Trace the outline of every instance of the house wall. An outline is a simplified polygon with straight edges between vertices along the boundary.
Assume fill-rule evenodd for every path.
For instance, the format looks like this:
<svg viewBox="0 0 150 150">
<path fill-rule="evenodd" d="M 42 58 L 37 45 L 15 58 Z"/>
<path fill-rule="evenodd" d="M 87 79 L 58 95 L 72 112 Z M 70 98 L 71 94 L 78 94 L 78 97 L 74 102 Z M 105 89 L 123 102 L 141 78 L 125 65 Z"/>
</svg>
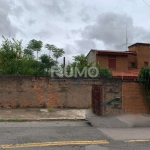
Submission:
<svg viewBox="0 0 150 150">
<path fill-rule="evenodd" d="M 137 68 L 137 56 L 132 55 L 128 55 L 128 68 L 133 68 Z M 130 63 L 132 62 L 136 64 L 135 65 L 134 67 L 131 67 Z"/>
<path fill-rule="evenodd" d="M 128 70 L 128 57 L 126 56 L 117 56 L 116 59 L 116 70 L 120 70 L 123 71 Z"/>
<path fill-rule="evenodd" d="M 92 50 L 91 50 L 87 56 L 87 59 L 89 63 L 97 61 L 96 60 L 96 51 Z"/>
<path fill-rule="evenodd" d="M 149 67 L 150 65 L 150 51 L 149 46 L 147 46 L 139 45 L 137 50 L 137 54 L 138 58 L 137 57 L 138 63 L 138 68 L 142 68 L 140 67 L 144 66 L 144 62 L 149 62 Z"/>
<path fill-rule="evenodd" d="M 129 47 L 129 51 L 136 51 L 137 55 L 137 68 L 139 69 L 144 66 L 144 62 L 148 62 L 148 66 L 150 66 L 150 47 L 147 45 L 139 44 L 137 45 L 136 45 Z"/>
<path fill-rule="evenodd" d="M 116 70 L 120 70 L 125 71 L 123 70 L 128 70 L 128 57 L 126 56 L 116 56 Z M 109 56 L 107 55 L 98 55 L 96 56 L 96 60 L 100 65 L 102 67 L 107 66 L 108 68 L 108 62 Z"/>
<path fill-rule="evenodd" d="M 148 66 L 150 67 L 150 46 L 145 44 L 136 44 L 132 46 L 129 46 L 129 51 L 135 51 L 137 54 L 137 56 L 132 55 L 124 56 L 118 56 L 117 54 L 116 59 L 116 70 L 125 71 L 131 68 L 134 68 L 140 69 L 144 66 L 144 62 L 148 62 Z M 92 50 L 88 55 L 88 60 L 89 62 L 93 62 L 95 61 L 99 63 L 102 67 L 107 66 L 107 68 L 109 64 L 108 63 L 108 59 L 109 55 L 103 55 L 97 54 L 96 56 L 96 51 Z M 135 65 L 134 67 L 131 67 L 131 62 L 136 64 Z"/>
<path fill-rule="evenodd" d="M 123 109 L 125 113 L 136 113 L 134 114 L 143 113 L 150 113 L 150 112 L 147 105 L 142 93 L 142 91 L 139 83 L 135 82 L 123 82 L 122 85 L 122 109 Z"/>
<path fill-rule="evenodd" d="M 96 62 L 100 64 L 101 67 L 103 67 L 107 66 L 108 68 L 108 56 L 106 55 L 96 55 Z"/>
</svg>

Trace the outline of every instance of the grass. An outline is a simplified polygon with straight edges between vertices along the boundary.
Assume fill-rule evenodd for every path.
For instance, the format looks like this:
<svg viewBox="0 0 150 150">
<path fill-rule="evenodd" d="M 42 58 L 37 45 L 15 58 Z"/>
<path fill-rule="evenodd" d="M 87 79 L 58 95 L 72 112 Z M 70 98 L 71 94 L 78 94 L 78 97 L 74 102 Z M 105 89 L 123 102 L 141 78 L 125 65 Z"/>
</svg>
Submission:
<svg viewBox="0 0 150 150">
<path fill-rule="evenodd" d="M 0 122 L 4 122 L 4 119 L 0 118 Z"/>
<path fill-rule="evenodd" d="M 0 122 L 24 122 L 28 120 L 25 119 L 13 118 L 8 119 L 4 119 L 0 118 Z"/>
<path fill-rule="evenodd" d="M 51 107 L 49 108 L 48 109 L 49 112 L 54 112 L 54 108 Z"/>
<path fill-rule="evenodd" d="M 27 120 L 25 119 L 21 119 L 15 118 L 11 118 L 6 121 L 11 122 L 23 122 Z"/>
</svg>

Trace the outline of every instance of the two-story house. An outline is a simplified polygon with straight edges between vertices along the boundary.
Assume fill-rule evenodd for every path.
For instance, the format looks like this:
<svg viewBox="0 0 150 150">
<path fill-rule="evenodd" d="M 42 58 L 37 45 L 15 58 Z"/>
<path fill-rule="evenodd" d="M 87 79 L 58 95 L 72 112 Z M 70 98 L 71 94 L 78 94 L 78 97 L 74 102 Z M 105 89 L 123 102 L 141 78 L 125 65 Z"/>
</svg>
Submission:
<svg viewBox="0 0 150 150">
<path fill-rule="evenodd" d="M 106 66 L 112 70 L 113 76 L 120 77 L 128 77 L 137 78 L 138 76 L 138 74 L 142 66 L 149 66 L 150 68 L 150 44 L 148 43 L 136 43 L 132 45 L 131 45 L 128 47 L 129 51 L 121 51 L 103 50 L 97 50 L 93 49 L 89 52 L 87 56 L 88 62 L 94 62 L 99 63 L 102 67 Z"/>
</svg>

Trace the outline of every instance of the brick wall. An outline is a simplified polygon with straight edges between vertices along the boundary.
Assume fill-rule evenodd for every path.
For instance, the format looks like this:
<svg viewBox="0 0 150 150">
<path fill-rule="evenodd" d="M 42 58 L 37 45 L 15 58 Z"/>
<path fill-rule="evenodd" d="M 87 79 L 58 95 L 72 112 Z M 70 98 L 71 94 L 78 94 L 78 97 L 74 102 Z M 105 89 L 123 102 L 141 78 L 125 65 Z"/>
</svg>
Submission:
<svg viewBox="0 0 150 150">
<path fill-rule="evenodd" d="M 128 70 L 128 57 L 126 56 L 117 56 L 116 59 L 116 70 L 120 70 L 125 71 L 123 70 Z"/>
<path fill-rule="evenodd" d="M 128 55 L 128 68 L 132 68 L 137 68 L 137 56 L 132 55 Z M 131 62 L 135 64 L 135 66 L 133 67 L 131 67 L 131 63 L 130 65 Z"/>
<path fill-rule="evenodd" d="M 137 51 L 137 58 L 138 64 L 138 68 L 142 68 L 140 67 L 144 66 L 144 62 L 148 62 L 149 64 L 150 58 L 150 51 L 149 46 L 138 45 L 137 48 L 136 53 Z M 149 65 L 150 67 L 150 64 Z"/>
<path fill-rule="evenodd" d="M 39 77 L 19 76 L 0 76 L 0 107 L 14 107 L 12 108 L 19 107 L 23 108 L 30 107 L 54 107 L 81 108 L 89 108 L 91 105 L 91 93 L 92 85 L 99 85 L 103 86 L 104 92 L 105 93 L 103 96 L 103 101 L 107 101 L 115 97 L 121 96 L 121 80 L 117 79 L 79 79 L 52 79 L 48 77 Z"/>
<path fill-rule="evenodd" d="M 116 56 L 116 69 L 114 70 L 128 70 L 128 57 L 126 56 Z M 109 64 L 108 63 L 108 55 L 97 55 L 96 57 L 96 61 L 101 65 L 99 66 L 103 67 L 107 66 L 107 68 Z"/>
<path fill-rule="evenodd" d="M 143 97 L 141 89 L 140 84 L 135 82 L 123 82 L 122 85 L 122 107 L 126 114 L 127 113 L 149 113 L 150 111 L 148 109 L 145 99 Z"/>
<path fill-rule="evenodd" d="M 150 49 L 149 45 L 139 44 L 137 45 L 136 45 L 129 47 L 129 51 L 136 51 L 137 55 L 137 60 L 136 58 L 137 63 L 136 61 L 137 65 L 137 68 L 140 69 L 143 65 L 144 67 L 144 62 L 148 62 L 148 66 L 150 66 Z"/>
<path fill-rule="evenodd" d="M 122 103 L 115 103 L 105 108 L 105 110 L 103 106 L 103 114 L 116 114 L 122 112 L 123 107 L 124 112 L 129 113 L 149 113 L 147 105 L 143 97 L 140 87 L 139 83 L 133 82 L 123 82 L 119 79 L 61 79 L 52 79 L 48 77 L 44 77 L 14 76 L 0 76 L 0 107 L 11 107 L 15 108 L 18 107 L 22 108 L 31 107 L 59 107 L 66 108 L 64 107 L 71 108 L 89 108 L 91 105 L 91 90 L 93 85 L 99 85 L 103 87 L 103 102 L 109 101 L 117 97 L 122 97 Z M 122 104 L 122 108 L 121 107 Z"/>
<path fill-rule="evenodd" d="M 108 66 L 108 56 L 106 55 L 96 55 L 96 62 L 100 64 L 101 68 L 102 67 Z"/>
</svg>

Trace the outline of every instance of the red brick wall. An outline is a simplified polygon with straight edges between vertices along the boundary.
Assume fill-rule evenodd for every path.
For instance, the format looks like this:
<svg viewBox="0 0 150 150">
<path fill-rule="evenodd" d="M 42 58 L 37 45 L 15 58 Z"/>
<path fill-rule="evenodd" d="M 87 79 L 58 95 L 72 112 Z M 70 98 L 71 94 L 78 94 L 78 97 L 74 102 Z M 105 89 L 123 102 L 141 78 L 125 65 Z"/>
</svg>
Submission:
<svg viewBox="0 0 150 150">
<path fill-rule="evenodd" d="M 19 107 L 23 108 L 30 107 L 67 107 L 82 108 L 86 108 L 90 106 L 91 89 L 90 85 L 84 86 L 86 85 L 81 85 L 78 81 L 58 79 L 51 79 L 48 77 L 29 77 L 5 76 L 1 76 L 0 79 L 0 107 Z"/>
<path fill-rule="evenodd" d="M 137 55 L 137 68 L 139 68 L 140 69 L 143 65 L 144 67 L 144 62 L 148 62 L 149 66 L 150 66 L 150 49 L 148 45 L 144 45 L 140 44 L 142 45 L 138 44 L 140 45 L 134 45 L 136 46 L 129 47 L 129 51 L 136 51 Z"/>
<path fill-rule="evenodd" d="M 128 55 L 128 68 L 131 68 L 130 64 L 131 62 L 135 63 L 135 66 L 132 68 L 137 68 L 137 56 L 132 55 Z"/>
<path fill-rule="evenodd" d="M 116 70 L 120 70 L 125 71 L 123 70 L 128 70 L 128 57 L 126 56 L 117 56 L 116 59 Z"/>
<path fill-rule="evenodd" d="M 75 79 L 52 79 L 48 77 L 40 77 L 18 76 L 0 76 L 0 107 L 19 107 L 23 108 L 30 107 L 54 107 L 81 108 L 89 108 L 91 105 L 91 93 L 92 85 L 103 85 L 105 94 L 103 95 L 104 97 L 104 101 L 110 100 L 114 98 L 114 97 L 118 97 L 121 96 L 121 80 L 117 79 L 79 79 L 81 80 Z"/>
<path fill-rule="evenodd" d="M 116 70 L 128 70 L 128 57 L 126 56 L 116 56 Z M 99 62 L 99 63 L 101 67 L 107 66 L 108 68 L 108 55 L 97 55 L 96 57 L 96 61 Z"/>
<path fill-rule="evenodd" d="M 108 66 L 108 56 L 106 55 L 96 55 L 96 62 L 100 64 L 101 68 L 102 67 Z"/>
<path fill-rule="evenodd" d="M 142 94 L 141 88 L 139 83 L 133 82 L 123 82 L 122 85 L 122 108 L 124 109 L 125 113 L 148 113 L 150 112 L 148 108 L 145 100 Z"/>
</svg>

